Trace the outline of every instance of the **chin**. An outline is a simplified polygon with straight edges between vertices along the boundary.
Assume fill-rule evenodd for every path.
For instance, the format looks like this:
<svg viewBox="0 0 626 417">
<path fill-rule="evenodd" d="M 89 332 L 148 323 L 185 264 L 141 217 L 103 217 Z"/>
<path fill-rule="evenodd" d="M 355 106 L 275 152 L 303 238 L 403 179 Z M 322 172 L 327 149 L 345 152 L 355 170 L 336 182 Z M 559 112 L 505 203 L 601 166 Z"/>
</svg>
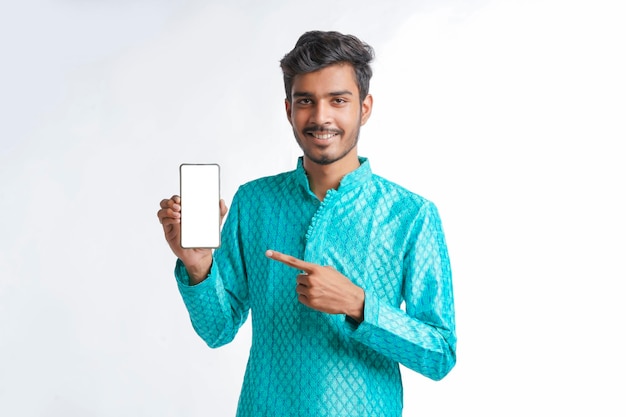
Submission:
<svg viewBox="0 0 626 417">
<path fill-rule="evenodd" d="M 346 157 L 347 153 L 342 155 L 323 154 L 321 155 L 313 155 L 309 153 L 305 153 L 306 157 L 311 161 L 319 165 L 329 165 L 338 161 Z"/>
</svg>

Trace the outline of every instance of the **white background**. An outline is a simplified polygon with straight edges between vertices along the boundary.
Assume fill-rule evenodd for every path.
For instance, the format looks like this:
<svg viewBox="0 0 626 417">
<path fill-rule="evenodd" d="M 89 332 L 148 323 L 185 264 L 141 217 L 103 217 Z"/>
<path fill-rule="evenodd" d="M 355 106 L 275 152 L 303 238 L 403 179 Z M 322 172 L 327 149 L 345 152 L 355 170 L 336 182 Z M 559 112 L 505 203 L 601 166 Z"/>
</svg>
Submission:
<svg viewBox="0 0 626 417">
<path fill-rule="evenodd" d="M 624 150 L 626 105 L 625 14 L 620 1 L 373 1 L 115 1 L 2 1 L 0 16 L 0 416 L 233 416 L 250 342 L 249 322 L 231 345 L 211 351 L 193 332 L 173 278 L 174 258 L 164 240 L 156 216 L 159 200 L 178 191 L 178 165 L 182 162 L 218 162 L 222 167 L 222 195 L 229 203 L 239 184 L 254 178 L 293 169 L 299 153 L 284 114 L 282 77 L 277 63 L 305 30 L 336 30 L 357 35 L 377 49 L 371 89 L 375 102 L 373 115 L 361 134 L 360 154 L 369 157 L 374 171 L 436 202 L 442 216 L 453 266 L 459 343 L 457 365 L 443 381 L 433 382 L 404 368 L 405 416 L 625 415 L 624 395 L 625 352 L 623 294 L 625 241 Z"/>
</svg>

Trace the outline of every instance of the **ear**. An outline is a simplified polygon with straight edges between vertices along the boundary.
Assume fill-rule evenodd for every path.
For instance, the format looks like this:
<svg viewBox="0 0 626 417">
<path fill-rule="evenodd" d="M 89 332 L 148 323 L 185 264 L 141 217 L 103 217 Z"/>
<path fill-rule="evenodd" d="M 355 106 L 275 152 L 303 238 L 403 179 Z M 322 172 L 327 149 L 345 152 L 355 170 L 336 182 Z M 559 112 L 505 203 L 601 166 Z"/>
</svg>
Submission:
<svg viewBox="0 0 626 417">
<path fill-rule="evenodd" d="M 287 118 L 290 124 L 293 126 L 293 124 L 291 114 L 291 104 L 289 100 L 285 99 L 285 107 Z"/>
<path fill-rule="evenodd" d="M 368 94 L 363 101 L 361 105 L 361 126 L 365 125 L 369 118 L 371 114 L 373 105 L 373 97 L 369 94 Z"/>
</svg>

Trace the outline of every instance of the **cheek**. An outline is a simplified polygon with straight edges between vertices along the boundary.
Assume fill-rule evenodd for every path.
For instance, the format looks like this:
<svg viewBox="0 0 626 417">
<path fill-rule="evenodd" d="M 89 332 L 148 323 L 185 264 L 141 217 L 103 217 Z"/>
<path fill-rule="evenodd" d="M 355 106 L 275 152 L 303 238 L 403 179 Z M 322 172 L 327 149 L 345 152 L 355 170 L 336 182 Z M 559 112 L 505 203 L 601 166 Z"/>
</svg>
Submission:
<svg viewBox="0 0 626 417">
<path fill-rule="evenodd" d="M 341 121 L 344 127 L 347 128 L 358 128 L 363 122 L 361 116 L 358 112 L 350 112 L 350 114 L 346 114 Z"/>
<path fill-rule="evenodd" d="M 292 115 L 292 126 L 296 127 L 300 127 L 305 125 L 308 119 L 307 118 L 306 114 L 303 113 L 305 112 L 293 112 Z"/>
</svg>

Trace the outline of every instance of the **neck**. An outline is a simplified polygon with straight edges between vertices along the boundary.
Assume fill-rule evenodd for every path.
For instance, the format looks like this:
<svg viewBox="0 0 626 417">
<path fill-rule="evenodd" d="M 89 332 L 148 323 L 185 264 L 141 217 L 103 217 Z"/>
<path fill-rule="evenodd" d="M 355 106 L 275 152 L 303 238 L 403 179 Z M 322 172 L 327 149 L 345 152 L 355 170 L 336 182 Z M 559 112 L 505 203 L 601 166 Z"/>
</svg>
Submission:
<svg viewBox="0 0 626 417">
<path fill-rule="evenodd" d="M 304 156 L 303 161 L 303 165 L 309 180 L 309 185 L 312 191 L 318 198 L 321 202 L 325 197 L 329 189 L 337 189 L 343 177 L 349 173 L 359 168 L 360 163 L 357 155 L 355 151 L 353 156 L 349 154 L 340 160 L 327 165 L 317 164 Z"/>
</svg>

